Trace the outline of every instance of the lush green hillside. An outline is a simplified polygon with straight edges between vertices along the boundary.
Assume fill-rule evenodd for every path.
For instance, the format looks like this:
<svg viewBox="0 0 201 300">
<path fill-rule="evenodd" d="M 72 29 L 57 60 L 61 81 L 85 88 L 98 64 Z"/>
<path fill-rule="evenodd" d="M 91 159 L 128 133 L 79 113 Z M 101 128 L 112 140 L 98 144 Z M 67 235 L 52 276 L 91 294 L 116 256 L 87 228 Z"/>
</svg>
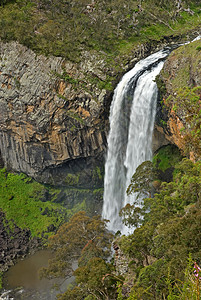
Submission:
<svg viewBox="0 0 201 300">
<path fill-rule="evenodd" d="M 67 1 L 59 0 L 50 1 L 46 0 L 4 0 L 4 5 L 0 6 L 0 38 L 6 41 L 16 40 L 23 44 L 40 53 L 62 56 L 73 61 L 79 60 L 81 51 L 93 49 L 106 52 L 109 58 L 128 53 L 136 44 L 148 41 L 151 39 L 158 40 L 168 35 L 175 36 L 186 32 L 200 24 L 201 6 L 199 1 L 160 1 L 156 0 L 136 1 L 129 0 L 125 2 L 120 0 L 112 1 L 108 1 L 98 0 L 94 1 L 82 0 Z"/>
</svg>

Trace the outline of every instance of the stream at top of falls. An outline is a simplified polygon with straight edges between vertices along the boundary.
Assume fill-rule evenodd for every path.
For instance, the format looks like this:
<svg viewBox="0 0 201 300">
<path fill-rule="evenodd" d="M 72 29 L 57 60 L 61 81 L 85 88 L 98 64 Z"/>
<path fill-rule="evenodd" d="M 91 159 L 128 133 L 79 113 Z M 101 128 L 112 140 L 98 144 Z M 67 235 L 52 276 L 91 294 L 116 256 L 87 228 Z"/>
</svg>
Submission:
<svg viewBox="0 0 201 300">
<path fill-rule="evenodd" d="M 154 80 L 159 73 L 163 66 L 165 58 L 171 53 L 170 47 L 165 49 L 153 54 L 137 63 L 134 68 L 124 75 L 115 90 L 110 110 L 110 129 L 108 137 L 108 148 L 105 166 L 104 191 L 104 197 L 102 217 L 110 221 L 108 224 L 108 229 L 114 232 L 119 230 L 123 234 L 129 234 L 131 229 L 124 225 L 119 215 L 119 210 L 128 203 L 133 204 L 136 198 L 136 194 L 127 195 L 126 190 L 130 183 L 132 175 L 135 173 L 137 167 L 143 162 L 152 159 L 152 136 L 154 125 L 156 110 L 157 94 L 157 86 Z"/>
</svg>

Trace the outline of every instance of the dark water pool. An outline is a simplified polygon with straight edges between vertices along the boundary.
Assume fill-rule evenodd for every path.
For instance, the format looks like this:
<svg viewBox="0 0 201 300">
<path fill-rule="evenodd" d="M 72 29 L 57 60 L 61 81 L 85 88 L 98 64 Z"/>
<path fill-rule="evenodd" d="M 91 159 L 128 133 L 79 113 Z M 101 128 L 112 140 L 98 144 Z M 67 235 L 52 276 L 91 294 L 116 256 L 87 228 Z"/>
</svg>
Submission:
<svg viewBox="0 0 201 300">
<path fill-rule="evenodd" d="M 66 279 L 55 279 L 51 280 L 45 279 L 40 280 L 38 274 L 40 268 L 48 265 L 48 261 L 52 256 L 51 252 L 47 250 L 41 250 L 19 262 L 18 261 L 16 265 L 12 266 L 6 274 L 4 281 L 4 285 L 5 291 L 3 292 L 10 291 L 6 294 L 0 296 L 0 300 L 2 299 L 27 300 L 55 300 L 58 293 L 65 291 L 67 287 L 74 279 L 73 277 Z M 61 285 L 59 290 L 55 290 L 52 286 L 56 284 Z"/>
</svg>

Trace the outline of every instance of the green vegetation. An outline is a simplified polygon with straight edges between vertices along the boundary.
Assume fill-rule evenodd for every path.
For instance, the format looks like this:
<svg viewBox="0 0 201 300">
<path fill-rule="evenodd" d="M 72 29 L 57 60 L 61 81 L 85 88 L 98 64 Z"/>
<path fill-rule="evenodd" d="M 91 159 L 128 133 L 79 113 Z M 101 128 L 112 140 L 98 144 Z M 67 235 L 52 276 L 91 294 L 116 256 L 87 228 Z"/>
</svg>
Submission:
<svg viewBox="0 0 201 300">
<path fill-rule="evenodd" d="M 164 79 L 168 81 L 169 79 L 171 82 L 171 91 L 173 91 L 173 93 L 176 93 L 178 89 L 187 88 L 185 87 L 194 88 L 195 86 L 195 82 L 190 78 L 196 76 L 196 73 L 199 68 L 200 58 L 201 60 L 201 55 L 200 51 L 196 50 L 199 49 L 200 45 L 200 40 L 198 40 L 191 43 L 183 46 L 173 51 L 170 55 L 168 59 L 170 62 L 170 64 L 173 63 L 177 61 L 178 66 L 175 70 L 171 75 L 171 69 L 165 68 L 161 71 L 161 73 Z M 161 83 L 160 74 L 157 83 L 160 90 L 163 95 L 165 95 L 165 90 L 160 88 L 164 86 L 163 80 Z"/>
<path fill-rule="evenodd" d="M 79 181 L 80 174 L 71 174 L 69 173 L 66 177 L 65 182 L 67 186 L 72 186 L 76 185 L 74 186 L 78 185 Z"/>
<path fill-rule="evenodd" d="M 176 95 L 170 96 L 167 100 L 167 104 L 175 107 L 175 112 L 178 113 L 182 110 L 183 118 L 185 122 L 184 128 L 182 129 L 181 134 L 183 135 L 185 154 L 189 154 L 192 150 L 199 159 L 201 156 L 201 112 L 200 108 L 201 90 L 201 85 L 193 88 L 186 87 L 180 88 L 176 90 Z"/>
<path fill-rule="evenodd" d="M 76 281 L 65 293 L 58 296 L 59 300 L 73 299 L 83 300 L 105 299 L 156 300 L 172 300 L 179 299 L 200 300 L 200 274 L 196 277 L 192 270 L 195 261 L 201 266 L 201 235 L 200 231 L 201 211 L 201 161 L 194 163 L 187 159 L 181 161 L 181 154 L 175 149 L 169 146 L 161 149 L 154 158 L 153 163 L 147 161 L 138 167 L 127 190 L 128 195 L 137 192 L 144 197 L 143 205 L 128 205 L 120 211 L 126 225 L 136 227 L 132 234 L 116 238 L 116 242 L 127 259 L 129 271 L 123 276 L 117 276 L 117 267 L 109 258 L 113 236 L 106 230 L 106 221 L 102 221 L 98 216 L 90 218 L 85 213 L 76 211 L 88 210 L 86 198 L 90 195 L 99 198 L 102 193 L 101 188 L 95 191 L 66 189 L 63 194 L 68 197 L 66 208 L 54 203 L 60 191 L 40 184 L 22 174 L 10 174 L 4 169 L 0 169 L 0 205 L 8 220 L 11 232 L 14 223 L 21 228 L 29 228 L 33 236 L 47 236 L 53 233 L 52 227 L 57 228 L 61 225 L 57 233 L 49 238 L 49 246 L 55 254 L 48 267 L 41 270 L 41 275 L 48 278 L 72 275 L 72 261 L 78 260 L 78 267 L 74 273 Z M 181 35 L 200 25 L 201 7 L 199 1 L 182 1 L 183 6 L 179 11 L 176 1 L 150 0 L 143 1 L 99 0 L 90 3 L 86 0 L 74 0 L 70 1 L 58 0 L 2 0 L 0 7 L 0 38 L 5 42 L 15 40 L 30 48 L 39 54 L 60 56 L 77 63 L 81 62 L 83 51 L 96 52 L 106 63 L 106 74 L 108 65 L 111 72 L 105 76 L 105 80 L 86 74 L 85 81 L 101 89 L 112 90 L 112 82 L 115 78 L 113 74 L 117 74 L 127 64 L 132 53 L 141 43 L 154 43 L 163 38 Z M 186 153 L 194 151 L 199 159 L 201 153 L 200 136 L 201 124 L 200 103 L 201 87 L 195 87 L 190 82 L 190 75 L 200 65 L 200 41 L 179 48 L 169 57 L 174 60 L 175 52 L 183 67 L 171 82 L 174 93 L 167 101 L 175 113 L 181 112 L 185 119 L 185 126 L 181 132 L 184 137 Z M 74 78 L 63 69 L 62 74 L 52 74 L 75 88 L 81 87 L 87 90 L 86 83 Z M 76 128 L 75 123 L 82 125 L 86 123 L 74 110 L 67 110 L 68 117 L 72 119 L 72 132 Z M 71 187 L 79 184 L 81 179 L 79 174 L 67 174 L 65 183 Z M 92 172 L 94 183 L 102 181 L 103 171 L 97 167 Z M 169 169 L 175 169 L 171 180 L 162 181 L 159 175 Z M 167 93 L 164 83 L 158 76 L 156 80 L 163 94 Z M 16 88 L 21 89 L 19 80 L 14 78 Z M 153 189 L 153 181 L 161 181 L 157 188 Z M 169 80 L 170 73 L 163 73 L 165 79 Z M 191 69 L 188 59 L 193 59 Z M 64 220 L 71 218 L 68 223 L 63 224 Z M 60 98 L 67 100 L 60 94 Z"/>
<path fill-rule="evenodd" d="M 95 185 L 96 184 L 99 182 L 102 182 L 104 177 L 104 172 L 103 168 L 101 168 L 97 166 L 96 166 L 92 173 L 92 179 Z"/>
<path fill-rule="evenodd" d="M 200 234 L 199 225 L 201 213 L 200 205 L 201 195 L 201 162 L 193 163 L 189 160 L 185 159 L 176 166 L 177 171 L 173 181 L 169 183 L 163 183 L 161 187 L 160 192 L 155 194 L 153 198 L 148 198 L 144 199 L 144 205 L 140 211 L 143 221 L 141 218 L 141 226 L 135 230 L 133 234 L 127 237 L 122 237 L 119 242 L 124 253 L 129 257 L 131 270 L 135 275 L 133 286 L 131 290 L 131 295 L 137 295 L 135 299 L 165 299 L 168 295 L 167 280 L 170 279 L 174 288 L 174 292 L 178 297 L 184 280 L 185 270 L 189 253 L 191 253 L 193 259 L 200 264 Z M 177 299 L 176 297 L 171 299 Z"/>
<path fill-rule="evenodd" d="M 182 156 L 178 148 L 172 145 L 167 145 L 169 146 L 162 147 L 158 152 L 153 158 L 153 167 L 162 171 L 164 171 L 171 167 L 174 167 L 182 158 Z"/>
<path fill-rule="evenodd" d="M 106 261 L 111 254 L 111 249 L 110 245 L 113 235 L 106 230 L 106 222 L 101 220 L 99 216 L 88 218 L 84 212 L 79 212 L 72 217 L 69 222 L 61 226 L 56 235 L 49 238 L 49 248 L 55 251 L 55 257 L 49 261 L 49 264 L 47 268 L 42 268 L 40 274 L 42 278 L 44 276 L 50 278 L 61 276 L 70 276 L 72 273 L 72 262 L 78 259 L 78 267 L 74 273 L 76 277 L 76 281 L 77 285 L 68 289 L 64 294 L 57 297 L 60 299 L 83 299 L 84 296 L 87 299 L 109 299 L 109 297 L 114 295 L 115 290 L 113 286 L 117 279 L 109 276 L 113 269 L 112 265 L 106 262 Z"/>
<path fill-rule="evenodd" d="M 58 296 L 58 300 L 85 299 L 102 299 L 135 300 L 141 299 L 147 300 L 162 299 L 174 300 L 179 299 L 200 300 L 201 283 L 200 285 L 201 245 L 200 227 L 201 213 L 201 161 L 194 163 L 186 158 L 180 161 L 181 157 L 179 152 L 169 146 L 160 150 L 154 162 L 155 166 L 152 172 L 152 162 L 146 162 L 139 166 L 132 178 L 131 183 L 126 192 L 130 194 L 137 191 L 146 198 L 151 192 L 151 181 L 157 177 L 157 165 L 164 170 L 170 166 L 175 166 L 174 176 L 172 182 L 163 182 L 153 197 L 144 199 L 144 205 L 127 205 L 121 213 L 125 223 L 129 226 L 136 226 L 135 230 L 128 236 L 117 237 L 114 243 L 123 251 L 127 261 L 128 271 L 124 273 L 124 277 L 117 275 L 118 268 L 112 261 L 108 262 L 108 251 L 112 236 L 106 238 L 109 233 L 105 231 L 105 223 L 97 217 L 90 219 L 81 212 L 75 215 L 68 223 L 63 225 L 56 235 L 49 239 L 49 245 L 52 250 L 56 249 L 55 258 L 50 263 L 49 267 L 42 270 L 42 274 L 47 277 L 60 276 L 64 270 L 70 272 L 72 257 L 78 257 L 78 267 L 74 273 L 76 281 L 65 293 Z M 106 248 L 102 243 L 103 239 L 107 244 Z"/>
<path fill-rule="evenodd" d="M 158 121 L 164 125 L 166 131 L 170 130 L 174 136 L 173 130 L 170 126 L 174 125 L 179 126 L 180 130 L 180 138 L 179 136 L 179 132 L 174 134 L 179 138 L 180 147 L 183 151 L 184 155 L 190 156 L 196 160 L 200 159 L 201 155 L 201 142 L 200 138 L 201 134 L 201 120 L 200 101 L 201 97 L 200 76 L 199 72 L 200 68 L 201 53 L 199 50 L 200 44 L 200 40 L 198 40 L 180 47 L 171 53 L 159 76 L 156 79 L 157 84 L 160 91 L 162 111 L 161 110 L 163 120 Z M 165 125 L 167 118 L 169 121 Z"/>
<path fill-rule="evenodd" d="M 66 213 L 62 206 L 46 200 L 54 200 L 59 191 L 49 188 L 49 189 L 40 184 L 23 174 L 16 175 L 8 172 L 4 169 L 0 169 L 0 206 L 5 214 L 8 221 L 11 229 L 13 222 L 22 229 L 26 228 L 31 230 L 32 236 L 41 236 L 42 233 L 52 231 L 48 229 L 53 224 L 56 229 L 64 221 Z"/>
<path fill-rule="evenodd" d="M 92 50 L 103 51 L 110 56 L 110 60 L 120 54 L 128 54 L 135 46 L 144 41 L 154 40 L 158 40 L 165 36 L 179 34 L 196 27 L 200 24 L 200 4 L 196 1 L 183 1 L 183 7 L 178 11 L 175 1 L 161 2 L 157 0 L 148 0 L 139 2 L 130 0 L 125 3 L 119 0 L 113 1 L 106 1 L 100 0 L 90 3 L 85 0 L 62 1 L 62 0 L 53 1 L 41 0 L 18 0 L 14 1 L 4 1 L 4 5 L 0 7 L 0 38 L 5 41 L 16 40 L 32 49 L 38 53 L 42 53 L 46 55 L 51 54 L 58 56 L 62 56 L 72 61 L 80 61 L 80 53 L 84 50 Z M 184 10 L 190 7 L 189 13 Z"/>
<path fill-rule="evenodd" d="M 0 273 L 0 291 L 2 288 L 2 281 L 3 277 L 2 279 L 2 273 Z"/>
</svg>

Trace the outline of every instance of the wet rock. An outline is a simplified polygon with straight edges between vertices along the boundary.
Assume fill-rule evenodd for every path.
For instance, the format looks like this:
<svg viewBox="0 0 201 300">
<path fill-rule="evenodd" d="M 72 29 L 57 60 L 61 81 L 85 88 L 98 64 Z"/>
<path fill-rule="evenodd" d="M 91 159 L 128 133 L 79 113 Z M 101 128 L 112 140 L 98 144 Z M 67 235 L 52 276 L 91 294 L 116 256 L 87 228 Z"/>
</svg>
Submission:
<svg viewBox="0 0 201 300">
<path fill-rule="evenodd" d="M 35 239 L 31 238 L 31 234 L 29 230 L 21 229 L 18 226 L 14 225 L 14 228 L 10 229 L 8 225 L 6 225 L 7 221 L 3 212 L 1 210 L 0 213 L 0 272 L 3 272 L 7 270 L 9 266 L 13 265 L 13 261 L 20 257 L 22 257 L 34 250 L 42 243 L 39 239 Z"/>
</svg>

